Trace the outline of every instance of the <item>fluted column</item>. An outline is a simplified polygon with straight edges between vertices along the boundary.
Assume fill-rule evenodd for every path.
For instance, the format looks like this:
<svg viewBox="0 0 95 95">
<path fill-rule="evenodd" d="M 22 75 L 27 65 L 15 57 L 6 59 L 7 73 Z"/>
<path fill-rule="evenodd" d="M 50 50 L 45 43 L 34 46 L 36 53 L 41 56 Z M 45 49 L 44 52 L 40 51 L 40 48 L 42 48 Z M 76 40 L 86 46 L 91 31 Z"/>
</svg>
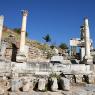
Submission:
<svg viewBox="0 0 95 95">
<path fill-rule="evenodd" d="M 22 16 L 23 14 L 22 21 L 21 34 L 20 47 L 20 52 L 23 52 L 24 51 L 25 43 L 26 32 L 26 28 L 27 22 L 28 11 L 24 10 L 23 12 L 22 10 Z"/>
</svg>

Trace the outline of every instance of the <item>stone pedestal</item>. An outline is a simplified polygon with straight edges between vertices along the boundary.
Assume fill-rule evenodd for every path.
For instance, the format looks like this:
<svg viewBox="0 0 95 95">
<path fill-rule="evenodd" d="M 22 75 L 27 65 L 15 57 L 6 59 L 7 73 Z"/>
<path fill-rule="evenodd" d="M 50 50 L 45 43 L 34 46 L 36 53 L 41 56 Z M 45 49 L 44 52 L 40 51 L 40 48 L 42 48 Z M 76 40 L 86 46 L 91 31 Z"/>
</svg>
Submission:
<svg viewBox="0 0 95 95">
<path fill-rule="evenodd" d="M 28 92 L 30 88 L 30 82 L 26 83 L 23 87 L 23 91 L 25 92 Z"/>
<path fill-rule="evenodd" d="M 27 59 L 24 53 L 21 53 L 19 52 L 16 57 L 16 61 L 19 62 L 26 62 L 27 60 Z"/>
<path fill-rule="evenodd" d="M 21 88 L 22 82 L 18 79 L 12 79 L 11 84 L 12 88 L 11 86 L 12 89 L 12 92 L 16 92 L 19 91 L 20 86 Z"/>
<path fill-rule="evenodd" d="M 70 89 L 71 83 L 70 85 L 70 80 L 66 78 L 62 77 L 61 76 L 60 82 L 62 90 L 66 90 L 69 91 Z"/>
<path fill-rule="evenodd" d="M 83 81 L 82 82 L 83 75 L 75 75 L 76 79 L 76 83 L 82 83 Z"/>
<path fill-rule="evenodd" d="M 85 56 L 84 61 L 85 64 L 93 64 L 93 57 L 91 56 Z"/>
<path fill-rule="evenodd" d="M 39 79 L 38 86 L 38 90 L 43 91 L 45 90 L 46 80 L 44 79 Z"/>
<path fill-rule="evenodd" d="M 51 90 L 53 91 L 57 91 L 58 89 L 58 87 L 57 78 L 53 77 L 52 79 L 51 77 L 52 83 Z"/>
</svg>

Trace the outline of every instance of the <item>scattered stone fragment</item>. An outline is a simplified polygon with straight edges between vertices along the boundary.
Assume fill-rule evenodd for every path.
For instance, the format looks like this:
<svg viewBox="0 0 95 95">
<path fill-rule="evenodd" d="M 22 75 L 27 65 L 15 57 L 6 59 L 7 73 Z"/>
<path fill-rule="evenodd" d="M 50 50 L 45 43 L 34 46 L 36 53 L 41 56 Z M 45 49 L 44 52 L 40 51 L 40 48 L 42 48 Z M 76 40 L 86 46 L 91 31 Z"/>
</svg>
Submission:
<svg viewBox="0 0 95 95">
<path fill-rule="evenodd" d="M 4 92 L 4 87 L 0 87 L 0 95 L 3 95 L 5 91 Z"/>
<path fill-rule="evenodd" d="M 75 75 L 76 79 L 76 83 L 82 83 L 83 81 L 82 82 L 83 75 Z"/>
<path fill-rule="evenodd" d="M 43 91 L 45 90 L 46 81 L 43 77 L 43 79 L 39 79 L 38 86 L 38 90 Z"/>
<path fill-rule="evenodd" d="M 88 75 L 89 79 L 89 83 L 94 83 L 94 77 L 92 75 Z"/>
<path fill-rule="evenodd" d="M 66 78 L 62 77 L 60 79 L 61 88 L 64 90 L 70 90 L 70 80 Z"/>
<path fill-rule="evenodd" d="M 12 79 L 11 85 L 12 87 L 12 91 L 14 92 L 19 91 L 19 87 L 20 88 L 22 84 L 20 80 L 18 79 Z"/>
<path fill-rule="evenodd" d="M 52 77 L 51 79 L 52 81 L 51 90 L 53 91 L 57 91 L 58 90 L 58 86 L 57 79 L 56 77 Z"/>
<path fill-rule="evenodd" d="M 30 82 L 26 82 L 23 86 L 23 90 L 24 92 L 28 92 L 30 88 Z"/>
</svg>

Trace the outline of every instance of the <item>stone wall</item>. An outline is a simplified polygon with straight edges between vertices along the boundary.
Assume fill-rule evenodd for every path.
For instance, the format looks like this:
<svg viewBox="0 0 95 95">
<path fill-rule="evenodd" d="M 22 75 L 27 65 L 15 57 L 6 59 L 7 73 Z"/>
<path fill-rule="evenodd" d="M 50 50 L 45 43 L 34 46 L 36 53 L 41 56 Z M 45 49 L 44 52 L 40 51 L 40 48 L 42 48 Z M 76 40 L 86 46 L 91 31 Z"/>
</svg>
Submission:
<svg viewBox="0 0 95 95">
<path fill-rule="evenodd" d="M 74 75 L 83 74 L 95 74 L 95 65 L 93 65 L 93 70 L 91 70 L 91 65 L 80 64 L 74 65 L 76 64 L 64 65 L 65 64 L 59 65 L 53 65 L 49 63 L 44 62 L 42 63 L 43 62 L 37 63 L 34 62 L 30 63 L 22 63 L 10 62 L 6 62 L 2 61 L 1 63 L 0 61 L 0 72 L 10 72 L 11 70 L 16 73 L 16 72 L 19 73 L 25 73 L 29 74 L 27 73 L 36 74 L 46 74 L 44 73 L 49 74 L 53 72 L 58 73 L 59 72 L 60 74 L 60 71 L 64 73 L 65 74 L 76 74 Z"/>
</svg>

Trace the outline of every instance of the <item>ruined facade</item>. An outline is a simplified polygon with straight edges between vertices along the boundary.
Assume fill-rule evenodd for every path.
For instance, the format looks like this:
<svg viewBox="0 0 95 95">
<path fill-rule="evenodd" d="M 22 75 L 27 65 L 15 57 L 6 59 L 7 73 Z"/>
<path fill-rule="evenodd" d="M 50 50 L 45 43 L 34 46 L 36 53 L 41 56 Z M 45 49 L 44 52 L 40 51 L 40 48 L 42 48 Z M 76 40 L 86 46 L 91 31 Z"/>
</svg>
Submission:
<svg viewBox="0 0 95 95">
<path fill-rule="evenodd" d="M 29 95 L 34 95 L 44 91 L 41 95 L 54 95 L 54 91 L 57 95 L 95 95 L 95 66 L 93 63 L 93 61 L 90 50 L 91 50 L 91 46 L 89 29 L 88 20 L 86 17 L 84 20 L 84 25 L 81 30 L 81 35 L 80 39 L 73 39 L 70 41 L 70 45 L 73 46 L 79 46 L 81 49 L 81 61 L 83 61 L 83 64 L 79 64 L 79 61 L 77 62 L 78 64 L 71 64 L 71 59 L 66 60 L 61 56 L 58 54 L 58 50 L 56 48 L 55 50 L 55 54 L 57 54 L 50 59 L 52 60 L 47 60 L 43 60 L 41 51 L 35 47 L 35 48 L 30 46 L 25 43 L 25 39 L 26 25 L 28 12 L 25 10 L 21 13 L 23 13 L 22 25 L 20 38 L 20 42 L 19 44 L 17 40 L 16 42 L 15 36 L 12 34 L 10 34 L 8 38 L 0 40 L 0 65 L 0 84 L 1 82 L 0 89 L 0 94 L 3 95 L 17 95 L 15 94 L 22 95 L 24 94 Z M 0 37 L 2 37 L 3 21 L 3 17 L 0 17 Z M 34 58 L 37 57 L 37 60 L 30 60 L 34 57 Z M 39 54 L 40 56 L 36 55 Z M 32 55 L 36 54 L 35 55 L 35 56 Z M 52 61 L 54 62 L 52 63 L 51 61 Z M 35 92 L 38 91 L 40 92 Z M 45 92 L 48 91 L 50 92 Z M 90 82 L 90 86 L 89 84 Z M 91 88 L 92 86 L 92 90 Z M 82 91 L 83 89 L 83 93 Z"/>
</svg>

